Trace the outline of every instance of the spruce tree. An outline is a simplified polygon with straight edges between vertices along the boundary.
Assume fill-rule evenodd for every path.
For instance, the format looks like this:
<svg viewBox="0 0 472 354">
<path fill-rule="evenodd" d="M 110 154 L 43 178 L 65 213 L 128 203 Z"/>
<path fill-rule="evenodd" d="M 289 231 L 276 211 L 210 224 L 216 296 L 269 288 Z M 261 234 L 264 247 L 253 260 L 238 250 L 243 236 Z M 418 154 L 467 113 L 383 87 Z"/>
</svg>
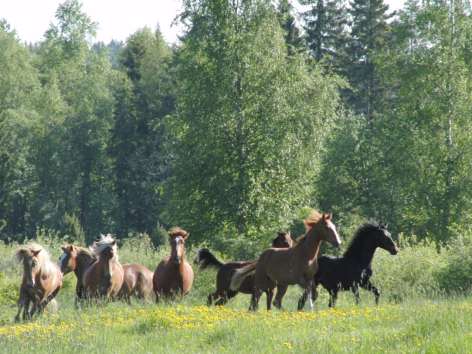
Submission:
<svg viewBox="0 0 472 354">
<path fill-rule="evenodd" d="M 347 96 L 347 101 L 356 113 L 364 114 L 368 122 L 372 122 L 373 118 L 378 110 L 384 92 L 376 68 L 375 59 L 375 55 L 384 49 L 387 43 L 390 28 L 387 21 L 394 14 L 387 14 L 388 7 L 383 0 L 352 0 L 349 12 L 352 19 L 351 31 L 347 51 L 348 58 L 346 70 L 352 89 Z"/>
<path fill-rule="evenodd" d="M 329 63 L 334 64 L 338 72 L 341 70 L 347 38 L 347 26 L 348 22 L 346 6 L 343 1 L 329 0 L 309 0 L 304 2 L 305 5 L 309 5 L 311 8 L 302 14 L 305 21 L 306 41 L 310 51 L 314 58 L 318 61 L 324 59 Z"/>
</svg>

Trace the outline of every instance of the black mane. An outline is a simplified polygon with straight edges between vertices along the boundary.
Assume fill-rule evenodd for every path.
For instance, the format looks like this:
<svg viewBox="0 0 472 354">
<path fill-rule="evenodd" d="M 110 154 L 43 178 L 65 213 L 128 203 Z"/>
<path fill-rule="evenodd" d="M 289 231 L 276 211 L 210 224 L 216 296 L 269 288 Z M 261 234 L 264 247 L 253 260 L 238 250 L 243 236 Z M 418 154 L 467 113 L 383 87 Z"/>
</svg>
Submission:
<svg viewBox="0 0 472 354">
<path fill-rule="evenodd" d="M 373 232 L 377 231 L 382 227 L 378 223 L 372 222 L 368 222 L 359 227 L 353 237 L 348 247 L 342 256 L 345 258 L 352 256 L 357 255 L 361 253 L 365 247 L 365 238 L 369 236 Z"/>
</svg>

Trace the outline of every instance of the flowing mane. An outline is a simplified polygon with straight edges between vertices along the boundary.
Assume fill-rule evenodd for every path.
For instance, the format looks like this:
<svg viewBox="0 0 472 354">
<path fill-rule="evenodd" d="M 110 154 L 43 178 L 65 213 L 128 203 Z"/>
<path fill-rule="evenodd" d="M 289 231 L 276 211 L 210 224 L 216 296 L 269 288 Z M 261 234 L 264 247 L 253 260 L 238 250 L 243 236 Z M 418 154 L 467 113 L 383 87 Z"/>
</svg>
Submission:
<svg viewBox="0 0 472 354">
<path fill-rule="evenodd" d="M 172 227 L 169 231 L 168 233 L 170 237 L 174 237 L 181 236 L 185 238 L 186 237 L 190 234 L 189 233 L 183 229 L 179 227 Z"/>
<path fill-rule="evenodd" d="M 92 249 L 83 248 L 85 247 L 76 246 L 77 251 L 77 258 L 81 259 L 82 258 L 97 260 L 97 256 L 90 250 Z"/>
<path fill-rule="evenodd" d="M 22 246 L 17 250 L 15 254 L 16 258 L 19 262 L 23 261 L 27 257 L 31 257 L 35 256 L 38 261 L 41 271 L 47 274 L 55 270 L 55 264 L 50 260 L 50 256 L 47 250 L 42 246 L 34 242 L 33 242 L 26 245 Z"/>
<path fill-rule="evenodd" d="M 364 245 L 364 240 L 371 232 L 379 229 L 380 225 L 374 222 L 368 222 L 359 227 L 353 237 L 349 245 L 343 255 L 343 257 L 349 257 L 353 255 L 360 254 L 362 249 Z"/>
<path fill-rule="evenodd" d="M 302 235 L 298 237 L 294 240 L 295 242 L 295 246 L 303 243 L 308 233 L 313 227 L 316 224 L 322 220 L 323 214 L 322 214 L 318 211 L 314 209 L 313 209 L 307 217 L 308 218 L 305 218 L 303 222 L 305 226 L 305 234 Z"/>
<path fill-rule="evenodd" d="M 98 258 L 100 255 L 106 248 L 111 247 L 113 250 L 115 259 L 118 260 L 117 249 L 116 241 L 111 234 L 106 234 L 108 235 L 100 235 L 100 240 L 94 242 L 90 248 L 90 252 Z"/>
<path fill-rule="evenodd" d="M 49 261 L 50 259 L 49 253 L 40 245 L 36 243 L 29 243 L 29 244 L 21 246 L 16 252 L 15 254 L 16 258 L 19 262 L 23 261 L 25 257 L 29 256 L 33 256 L 33 252 L 40 252 L 37 255 L 38 260 L 40 264 L 44 263 L 45 261 Z"/>
</svg>

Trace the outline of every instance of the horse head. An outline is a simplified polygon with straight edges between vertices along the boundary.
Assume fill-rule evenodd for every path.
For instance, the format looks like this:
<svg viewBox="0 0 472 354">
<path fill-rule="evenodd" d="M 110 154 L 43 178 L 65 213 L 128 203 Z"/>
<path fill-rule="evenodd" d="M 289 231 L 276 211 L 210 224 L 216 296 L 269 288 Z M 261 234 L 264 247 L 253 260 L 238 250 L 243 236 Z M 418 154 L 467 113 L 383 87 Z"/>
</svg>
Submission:
<svg viewBox="0 0 472 354">
<path fill-rule="evenodd" d="M 387 226 L 383 224 L 379 224 L 376 228 L 374 234 L 375 235 L 374 239 L 376 243 L 376 246 L 381 248 L 387 251 L 392 255 L 396 255 L 398 252 L 398 248 L 393 240 L 391 236 L 391 233 L 387 230 Z"/>
<path fill-rule="evenodd" d="M 312 230 L 316 230 L 319 234 L 321 239 L 330 243 L 335 247 L 339 247 L 342 242 L 340 237 L 337 232 L 336 227 L 332 221 L 332 213 L 325 213 L 321 214 L 315 211 L 313 211 L 310 215 L 305 221 L 305 225 L 308 231 Z"/>
<path fill-rule="evenodd" d="M 171 247 L 171 252 L 170 261 L 175 264 L 180 265 L 184 259 L 185 255 L 185 243 L 189 236 L 189 233 L 181 228 L 175 227 L 169 231 L 169 240 Z"/>
<path fill-rule="evenodd" d="M 28 288 L 34 288 L 35 284 L 35 280 L 36 276 L 40 270 L 41 266 L 41 253 L 43 250 L 41 246 L 36 247 L 35 245 L 25 247 L 21 248 L 16 252 L 16 256 L 18 261 L 23 263 L 24 275 L 24 285 Z"/>
<path fill-rule="evenodd" d="M 63 274 L 66 274 L 72 271 L 75 271 L 77 267 L 77 255 L 78 251 L 76 246 L 75 246 L 71 244 L 70 245 L 66 245 L 61 247 L 61 248 L 63 252 L 59 259 L 59 263 L 60 269 Z"/>
<path fill-rule="evenodd" d="M 294 243 L 294 241 L 291 236 L 291 232 L 279 232 L 276 238 L 273 239 L 272 243 L 272 247 L 275 248 L 289 248 L 293 247 Z"/>
</svg>

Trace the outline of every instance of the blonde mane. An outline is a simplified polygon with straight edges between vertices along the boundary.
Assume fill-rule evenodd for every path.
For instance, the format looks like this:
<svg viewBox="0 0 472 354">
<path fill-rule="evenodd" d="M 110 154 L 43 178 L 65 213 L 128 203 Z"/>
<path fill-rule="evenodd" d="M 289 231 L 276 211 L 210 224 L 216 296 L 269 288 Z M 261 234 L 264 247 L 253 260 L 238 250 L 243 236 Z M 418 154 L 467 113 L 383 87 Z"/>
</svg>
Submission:
<svg viewBox="0 0 472 354">
<path fill-rule="evenodd" d="M 100 240 L 94 242 L 90 248 L 91 253 L 94 255 L 98 258 L 103 251 L 110 246 L 113 250 L 114 258 L 118 261 L 117 246 L 116 241 L 112 235 L 110 234 L 105 235 L 101 234 L 100 236 Z"/>
<path fill-rule="evenodd" d="M 313 209 L 304 221 L 304 224 L 307 232 L 312 229 L 313 226 L 322 220 L 323 216 L 319 211 Z"/>
<path fill-rule="evenodd" d="M 51 261 L 50 256 L 47 250 L 42 246 L 34 242 L 29 243 L 29 244 L 22 246 L 17 250 L 15 254 L 16 258 L 19 262 L 23 261 L 27 257 L 33 257 L 33 252 L 38 252 L 36 258 L 38 261 L 41 271 L 47 274 L 55 270 L 55 264 Z"/>
</svg>

